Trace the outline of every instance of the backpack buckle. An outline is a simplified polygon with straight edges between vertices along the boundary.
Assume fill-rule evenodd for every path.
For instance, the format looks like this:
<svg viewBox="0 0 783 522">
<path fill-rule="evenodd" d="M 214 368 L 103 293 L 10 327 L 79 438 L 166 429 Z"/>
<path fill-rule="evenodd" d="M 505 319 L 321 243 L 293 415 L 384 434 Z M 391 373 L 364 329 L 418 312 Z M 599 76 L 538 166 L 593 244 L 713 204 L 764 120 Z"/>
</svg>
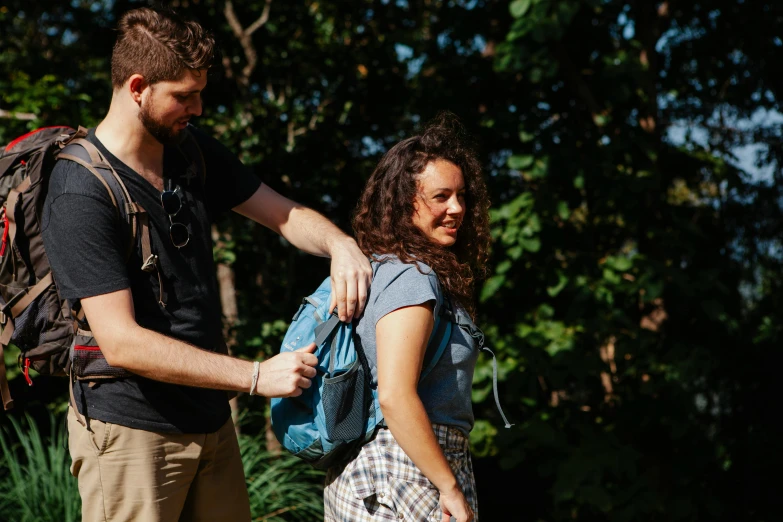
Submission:
<svg viewBox="0 0 783 522">
<path fill-rule="evenodd" d="M 128 216 L 131 216 L 135 214 L 140 213 L 138 209 L 136 204 L 132 202 L 126 202 L 125 205 L 125 211 Z"/>
<path fill-rule="evenodd" d="M 158 256 L 152 253 L 144 262 L 141 268 L 142 271 L 147 272 L 152 272 L 156 270 L 157 266 Z"/>
<path fill-rule="evenodd" d="M 7 317 L 5 313 L 1 311 L 0 312 L 0 325 L 6 325 L 7 321 Z"/>
</svg>

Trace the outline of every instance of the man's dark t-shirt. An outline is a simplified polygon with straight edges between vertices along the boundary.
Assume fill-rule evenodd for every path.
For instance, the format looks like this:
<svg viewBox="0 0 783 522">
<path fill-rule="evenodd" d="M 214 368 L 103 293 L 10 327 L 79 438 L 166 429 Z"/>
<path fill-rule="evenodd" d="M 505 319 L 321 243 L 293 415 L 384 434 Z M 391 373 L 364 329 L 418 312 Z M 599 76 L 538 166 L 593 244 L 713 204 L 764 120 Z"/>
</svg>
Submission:
<svg viewBox="0 0 783 522">
<path fill-rule="evenodd" d="M 149 214 L 151 248 L 158 257 L 166 299 L 166 308 L 158 303 L 159 282 L 156 273 L 143 272 L 140 248 L 136 245 L 129 261 L 126 252 L 130 239 L 129 227 L 117 215 L 107 190 L 97 178 L 83 167 L 71 161 L 58 161 L 53 169 L 42 217 L 43 239 L 61 297 L 69 301 L 131 288 L 136 322 L 141 326 L 210 351 L 218 350 L 222 342 L 221 313 L 212 250 L 211 219 L 246 201 L 262 182 L 229 151 L 217 141 L 192 126 L 188 129 L 200 145 L 206 165 L 206 180 L 202 183 L 198 176 L 188 175 L 189 162 L 177 147 L 166 147 L 164 154 L 164 177 L 172 178 L 181 189 L 183 208 L 172 218 L 188 226 L 190 237 L 188 244 L 179 250 L 173 245 L 169 235 L 170 221 L 160 202 L 160 192 L 141 176 L 110 153 L 90 130 L 88 137 L 112 165 L 125 184 L 133 200 L 139 203 Z M 92 386 L 77 381 L 74 390 L 78 410 L 85 416 L 106 422 L 157 432 L 208 433 L 218 430 L 230 416 L 226 392 L 171 384 L 136 377 L 105 382 Z"/>
</svg>

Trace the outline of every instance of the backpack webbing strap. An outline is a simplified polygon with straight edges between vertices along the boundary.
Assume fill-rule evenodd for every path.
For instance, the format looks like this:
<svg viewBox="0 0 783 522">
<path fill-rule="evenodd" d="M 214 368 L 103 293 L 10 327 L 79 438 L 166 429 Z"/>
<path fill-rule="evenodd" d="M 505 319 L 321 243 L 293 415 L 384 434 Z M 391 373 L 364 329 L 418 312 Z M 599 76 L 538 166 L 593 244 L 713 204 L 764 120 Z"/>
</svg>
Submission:
<svg viewBox="0 0 783 522">
<path fill-rule="evenodd" d="M 158 256 L 152 253 L 149 229 L 149 214 L 137 203 L 135 204 L 141 230 L 141 240 L 142 258 L 143 262 L 141 270 L 150 273 L 156 271 L 159 285 L 159 291 L 158 302 L 162 307 L 166 308 L 166 295 L 164 291 L 163 281 L 161 272 L 158 266 Z"/>
<path fill-rule="evenodd" d="M 334 313 L 330 315 L 328 320 L 316 326 L 314 330 L 315 338 L 314 343 L 315 341 L 316 346 L 320 346 L 336 328 L 340 323 L 339 317 Z"/>
<path fill-rule="evenodd" d="M 89 162 L 72 154 L 67 153 L 67 149 L 57 157 L 67 160 L 76 162 L 84 167 L 98 178 L 107 190 L 117 211 L 121 215 L 120 208 L 113 191 L 97 169 L 110 172 L 120 189 L 124 201 L 122 209 L 125 213 L 131 230 L 131 237 L 126 254 L 126 258 L 130 258 L 139 237 L 141 241 L 142 259 L 142 270 L 146 272 L 156 272 L 159 284 L 159 296 L 158 301 L 161 306 L 166 307 L 166 297 L 163 288 L 162 275 L 157 265 L 158 257 L 152 253 L 149 229 L 149 216 L 139 203 L 133 201 L 124 183 L 115 170 L 103 156 L 94 144 L 88 140 L 80 137 L 72 140 L 67 145 L 76 144 L 86 151 L 90 158 Z"/>
<path fill-rule="evenodd" d="M 3 313 L 1 318 L 3 323 L 3 330 L 0 336 L 0 392 L 5 410 L 10 410 L 13 406 L 13 400 L 11 396 L 7 378 L 6 375 L 6 367 L 4 361 L 4 353 L 5 347 L 7 347 L 14 332 L 14 326 L 13 322 L 8 316 Z"/>
<path fill-rule="evenodd" d="M 91 164 L 73 155 L 65 153 L 61 153 L 57 158 L 72 161 L 84 167 L 98 178 L 108 192 L 116 212 L 119 218 L 119 206 L 113 192 L 106 181 Z"/>
<path fill-rule="evenodd" d="M 9 191 L 6 203 L 5 215 L 8 223 L 8 232 L 7 245 L 14 245 L 17 228 L 15 211 L 20 196 L 31 184 L 29 177 L 24 180 L 15 188 Z M 12 255 L 12 260 L 14 259 Z"/>
<path fill-rule="evenodd" d="M 119 205 L 113 192 L 104 178 L 96 169 L 100 169 L 110 173 L 116 182 L 120 189 L 124 205 L 122 209 L 126 213 L 128 222 L 131 230 L 131 238 L 126 255 L 129 258 L 136 243 L 137 233 L 137 219 L 136 205 L 133 201 L 125 185 L 120 177 L 115 170 L 103 156 L 94 144 L 85 138 L 79 137 L 69 141 L 68 145 L 79 145 L 88 154 L 90 161 L 88 162 L 83 159 L 68 153 L 66 148 L 58 157 L 75 162 L 85 167 L 99 179 L 107 190 L 117 211 L 121 214 Z M 77 135 L 85 131 L 81 126 Z"/>
<path fill-rule="evenodd" d="M 441 306 L 441 311 L 435 318 L 435 322 L 431 336 L 428 342 L 428 349 L 433 346 L 436 346 L 435 350 L 429 359 L 428 363 L 420 375 L 420 380 L 427 376 L 434 368 L 443 354 L 450 340 L 452 328 L 452 316 L 450 306 L 447 306 L 448 298 L 446 298 Z M 438 345 L 434 344 L 439 340 Z"/>
<path fill-rule="evenodd" d="M 70 144 L 76 144 L 82 147 L 89 155 L 93 167 L 109 171 L 117 182 L 122 192 L 124 199 L 128 202 L 132 201 L 131 197 L 125 185 L 115 170 L 111 165 L 103 156 L 94 144 L 85 138 L 77 138 L 68 143 Z"/>
<path fill-rule="evenodd" d="M 39 296 L 50 286 L 53 284 L 53 277 L 51 271 L 33 286 L 24 290 L 9 300 L 10 309 L 12 318 L 15 319 Z"/>
<path fill-rule="evenodd" d="M 37 297 L 53 284 L 53 278 L 50 271 L 47 275 L 42 278 L 32 287 L 24 290 L 9 300 L 0 312 L 2 315 L 3 329 L 0 335 L 0 392 L 5 410 L 13 408 L 13 400 L 11 397 L 6 374 L 6 367 L 4 361 L 4 350 L 9 344 L 15 330 L 14 321 Z"/>
<path fill-rule="evenodd" d="M 13 406 L 14 402 L 11 396 L 8 381 L 6 375 L 6 366 L 4 362 L 4 344 L 0 343 L 0 395 L 2 398 L 3 405 L 5 410 L 10 410 Z M 6 327 L 10 326 L 10 322 Z"/>
<path fill-rule="evenodd" d="M 493 393 L 496 407 L 505 424 L 505 428 L 509 428 L 513 426 L 506 417 L 502 409 L 499 398 L 498 385 L 498 373 L 497 360 L 494 352 L 484 345 L 485 341 L 485 337 L 482 331 L 474 324 L 470 321 L 464 319 L 463 317 L 455 316 L 455 321 L 458 327 L 469 336 L 474 339 L 480 350 L 488 352 L 492 357 L 492 362 L 493 376 L 492 381 Z"/>
<path fill-rule="evenodd" d="M 3 319 L 5 322 L 3 330 L 0 336 L 0 346 L 4 347 L 8 346 L 9 343 L 15 329 L 13 322 L 7 315 L 3 314 Z"/>
<path fill-rule="evenodd" d="M 85 417 L 81 415 L 77 407 L 75 399 L 74 390 L 74 386 L 76 381 L 73 375 L 73 369 L 72 366 L 69 370 L 69 404 L 73 411 L 78 421 L 83 427 L 88 428 L 87 423 Z"/>
</svg>

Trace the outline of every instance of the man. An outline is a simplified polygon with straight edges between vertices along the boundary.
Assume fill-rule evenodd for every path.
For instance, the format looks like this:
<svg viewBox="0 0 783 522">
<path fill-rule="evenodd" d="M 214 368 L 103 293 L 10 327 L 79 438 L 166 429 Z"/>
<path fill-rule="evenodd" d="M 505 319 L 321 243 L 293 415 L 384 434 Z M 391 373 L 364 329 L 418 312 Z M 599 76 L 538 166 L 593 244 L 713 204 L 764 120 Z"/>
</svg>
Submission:
<svg viewBox="0 0 783 522">
<path fill-rule="evenodd" d="M 291 244 L 312 254 L 330 257 L 339 317 L 345 321 L 361 313 L 372 273 L 369 263 L 353 241 L 322 216 L 279 195 L 265 185 L 220 144 L 188 124 L 191 118 L 202 113 L 201 98 L 214 52 L 214 39 L 199 25 L 170 12 L 144 8 L 127 12 L 118 22 L 118 39 L 112 54 L 113 97 L 107 116 L 87 137 L 116 170 L 132 196 L 148 213 L 151 244 L 158 259 L 156 272 L 141 271 L 141 255 L 135 251 L 127 261 L 128 233 L 102 182 L 74 161 L 58 161 L 52 174 L 42 222 L 45 245 L 62 298 L 79 303 L 108 364 L 129 370 L 138 377 L 74 386 L 75 405 L 88 422 L 82 427 L 73 411 L 69 412 L 70 450 L 82 500 L 84 520 L 137 520 L 146 522 L 186 520 L 250 520 L 247 492 L 225 390 L 252 392 L 267 396 L 297 396 L 315 374 L 314 345 L 298 352 L 278 355 L 258 365 L 217 353 L 221 340 L 221 319 L 210 235 L 210 215 L 231 209 L 283 235 Z M 190 163 L 177 146 L 185 132 L 195 136 L 207 166 L 203 183 L 187 169 Z"/>
</svg>

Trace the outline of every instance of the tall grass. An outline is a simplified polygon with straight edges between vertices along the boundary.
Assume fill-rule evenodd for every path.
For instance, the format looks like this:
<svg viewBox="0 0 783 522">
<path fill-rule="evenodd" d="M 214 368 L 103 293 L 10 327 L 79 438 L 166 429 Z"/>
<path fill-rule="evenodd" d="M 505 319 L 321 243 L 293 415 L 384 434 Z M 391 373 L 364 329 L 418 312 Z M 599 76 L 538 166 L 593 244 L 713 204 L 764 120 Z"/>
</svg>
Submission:
<svg viewBox="0 0 783 522">
<path fill-rule="evenodd" d="M 68 471 L 71 461 L 67 448 L 67 430 L 52 417 L 49 437 L 43 437 L 33 419 L 28 416 L 20 422 L 11 417 L 9 427 L 0 434 L 0 519 L 18 522 L 39 522 L 43 521 L 74 522 L 80 520 L 80 500 L 76 480 Z M 319 520 L 323 518 L 322 499 L 323 473 L 311 469 L 308 465 L 289 455 L 274 455 L 266 452 L 263 436 L 240 435 L 239 442 L 250 502 L 253 521 L 283 522 Z"/>
<path fill-rule="evenodd" d="M 265 445 L 260 436 L 240 435 L 239 442 L 250 501 L 252 521 L 278 522 L 323 520 L 323 472 L 314 470 L 308 465 L 292 456 L 271 454 L 265 450 Z"/>
<path fill-rule="evenodd" d="M 6 433 L 0 432 L 0 448 L 2 452 L 0 463 L 0 512 L 5 520 L 24 522 L 54 521 L 75 522 L 80 519 L 80 500 L 76 481 L 69 472 L 70 458 L 67 448 L 67 436 L 63 426 L 59 425 L 51 415 L 51 428 L 49 437 L 45 440 L 31 417 L 27 416 L 22 423 L 11 417 L 11 428 Z"/>
</svg>

